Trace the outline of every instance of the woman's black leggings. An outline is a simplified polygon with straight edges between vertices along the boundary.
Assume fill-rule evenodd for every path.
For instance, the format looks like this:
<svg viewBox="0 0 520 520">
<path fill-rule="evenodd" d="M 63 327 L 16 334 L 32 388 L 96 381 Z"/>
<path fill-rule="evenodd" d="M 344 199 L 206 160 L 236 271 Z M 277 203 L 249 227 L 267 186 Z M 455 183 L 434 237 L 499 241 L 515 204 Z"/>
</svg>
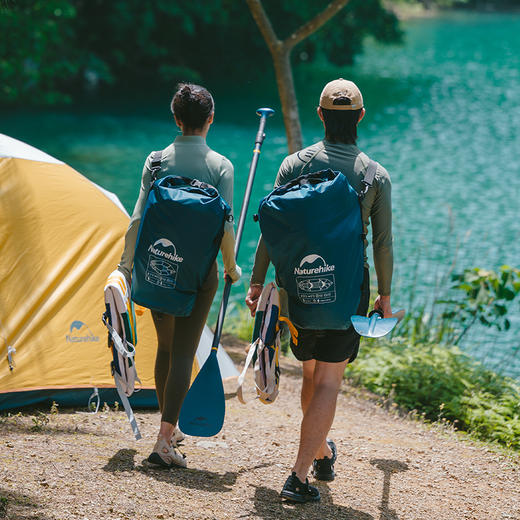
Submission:
<svg viewBox="0 0 520 520">
<path fill-rule="evenodd" d="M 158 341 L 158 347 L 155 366 L 155 377 L 156 389 L 160 410 L 162 414 L 162 421 L 175 425 L 178 420 L 182 404 L 189 387 L 194 358 L 207 317 L 218 286 L 218 271 L 216 261 L 197 295 L 195 303 L 191 314 L 186 317 L 177 317 L 152 310 L 153 319 L 157 333 Z"/>
</svg>

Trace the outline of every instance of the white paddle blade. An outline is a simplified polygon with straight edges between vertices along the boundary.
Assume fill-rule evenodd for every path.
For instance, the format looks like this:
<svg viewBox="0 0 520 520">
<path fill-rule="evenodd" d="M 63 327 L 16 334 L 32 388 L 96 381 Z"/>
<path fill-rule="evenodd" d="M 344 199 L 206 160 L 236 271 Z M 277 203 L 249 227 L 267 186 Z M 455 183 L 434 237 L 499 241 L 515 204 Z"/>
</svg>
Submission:
<svg viewBox="0 0 520 520">
<path fill-rule="evenodd" d="M 394 328 L 398 321 L 398 318 L 376 318 L 375 315 L 371 318 L 365 316 L 353 315 L 351 319 L 352 324 L 357 333 L 362 336 L 372 338 L 378 338 L 386 335 Z"/>
</svg>

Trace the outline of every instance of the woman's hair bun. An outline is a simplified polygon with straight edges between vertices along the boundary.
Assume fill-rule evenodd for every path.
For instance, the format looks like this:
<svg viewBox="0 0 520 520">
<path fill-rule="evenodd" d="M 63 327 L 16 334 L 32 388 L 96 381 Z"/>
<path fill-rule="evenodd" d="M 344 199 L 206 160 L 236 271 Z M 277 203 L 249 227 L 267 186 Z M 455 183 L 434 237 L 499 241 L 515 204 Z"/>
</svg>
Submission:
<svg viewBox="0 0 520 520">
<path fill-rule="evenodd" d="M 214 104 L 213 99 L 208 90 L 199 85 L 188 83 L 179 83 L 171 104 L 171 111 L 177 119 L 183 123 L 185 128 L 190 129 L 198 129 L 202 128 L 214 109 Z"/>
<path fill-rule="evenodd" d="M 191 96 L 191 90 L 190 86 L 185 84 L 186 85 L 183 85 L 179 92 L 179 93 L 184 100 L 189 100 L 189 99 Z"/>
</svg>

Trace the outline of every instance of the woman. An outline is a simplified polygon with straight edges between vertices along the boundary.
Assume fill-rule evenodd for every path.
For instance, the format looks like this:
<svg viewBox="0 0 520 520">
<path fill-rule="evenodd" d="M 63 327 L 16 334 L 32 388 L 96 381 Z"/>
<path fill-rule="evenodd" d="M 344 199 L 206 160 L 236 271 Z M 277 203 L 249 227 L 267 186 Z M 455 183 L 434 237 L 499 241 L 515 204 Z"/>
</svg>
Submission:
<svg viewBox="0 0 520 520">
<path fill-rule="evenodd" d="M 174 435 L 182 404 L 189 386 L 193 361 L 197 348 L 218 284 L 218 271 L 216 261 L 199 291 L 191 314 L 186 317 L 177 317 L 159 312 L 151 311 L 158 338 L 158 347 L 155 368 L 155 379 L 157 396 L 162 417 L 157 441 L 148 459 L 152 463 L 167 467 L 176 466 L 186 467 L 186 457 L 177 451 Z M 232 207 L 233 195 L 233 166 L 228 159 L 212 150 L 206 145 L 206 137 L 214 116 L 214 103 L 211 94 L 203 87 L 192 84 L 179 84 L 171 104 L 171 109 L 176 123 L 182 133 L 163 151 L 161 166 L 158 178 L 168 175 L 178 175 L 196 179 L 214 186 L 225 201 Z M 125 238 L 125 248 L 118 269 L 130 280 L 140 219 L 146 203 L 151 181 L 151 154 L 147 159 L 144 166 L 140 193 Z M 234 233 L 232 223 L 226 222 L 221 247 L 225 271 L 234 283 L 240 278 L 241 270 L 235 263 L 234 250 Z"/>
</svg>

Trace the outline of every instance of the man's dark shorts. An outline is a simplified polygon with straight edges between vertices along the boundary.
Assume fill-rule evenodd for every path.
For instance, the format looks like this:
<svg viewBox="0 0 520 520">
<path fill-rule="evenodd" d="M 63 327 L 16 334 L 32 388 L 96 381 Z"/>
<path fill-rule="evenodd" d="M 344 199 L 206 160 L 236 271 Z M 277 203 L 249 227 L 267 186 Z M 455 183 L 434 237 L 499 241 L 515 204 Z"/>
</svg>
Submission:
<svg viewBox="0 0 520 520">
<path fill-rule="evenodd" d="M 348 359 L 350 364 L 357 357 L 359 346 L 360 337 L 352 326 L 345 330 L 323 330 L 303 329 L 296 327 L 298 331 L 298 344 L 295 346 L 291 340 L 291 349 L 296 358 L 301 361 L 316 360 L 326 362 L 341 362 Z M 368 269 L 365 269 L 359 306 L 357 310 L 358 315 L 366 315 L 368 310 L 369 302 L 370 290 Z"/>
</svg>

